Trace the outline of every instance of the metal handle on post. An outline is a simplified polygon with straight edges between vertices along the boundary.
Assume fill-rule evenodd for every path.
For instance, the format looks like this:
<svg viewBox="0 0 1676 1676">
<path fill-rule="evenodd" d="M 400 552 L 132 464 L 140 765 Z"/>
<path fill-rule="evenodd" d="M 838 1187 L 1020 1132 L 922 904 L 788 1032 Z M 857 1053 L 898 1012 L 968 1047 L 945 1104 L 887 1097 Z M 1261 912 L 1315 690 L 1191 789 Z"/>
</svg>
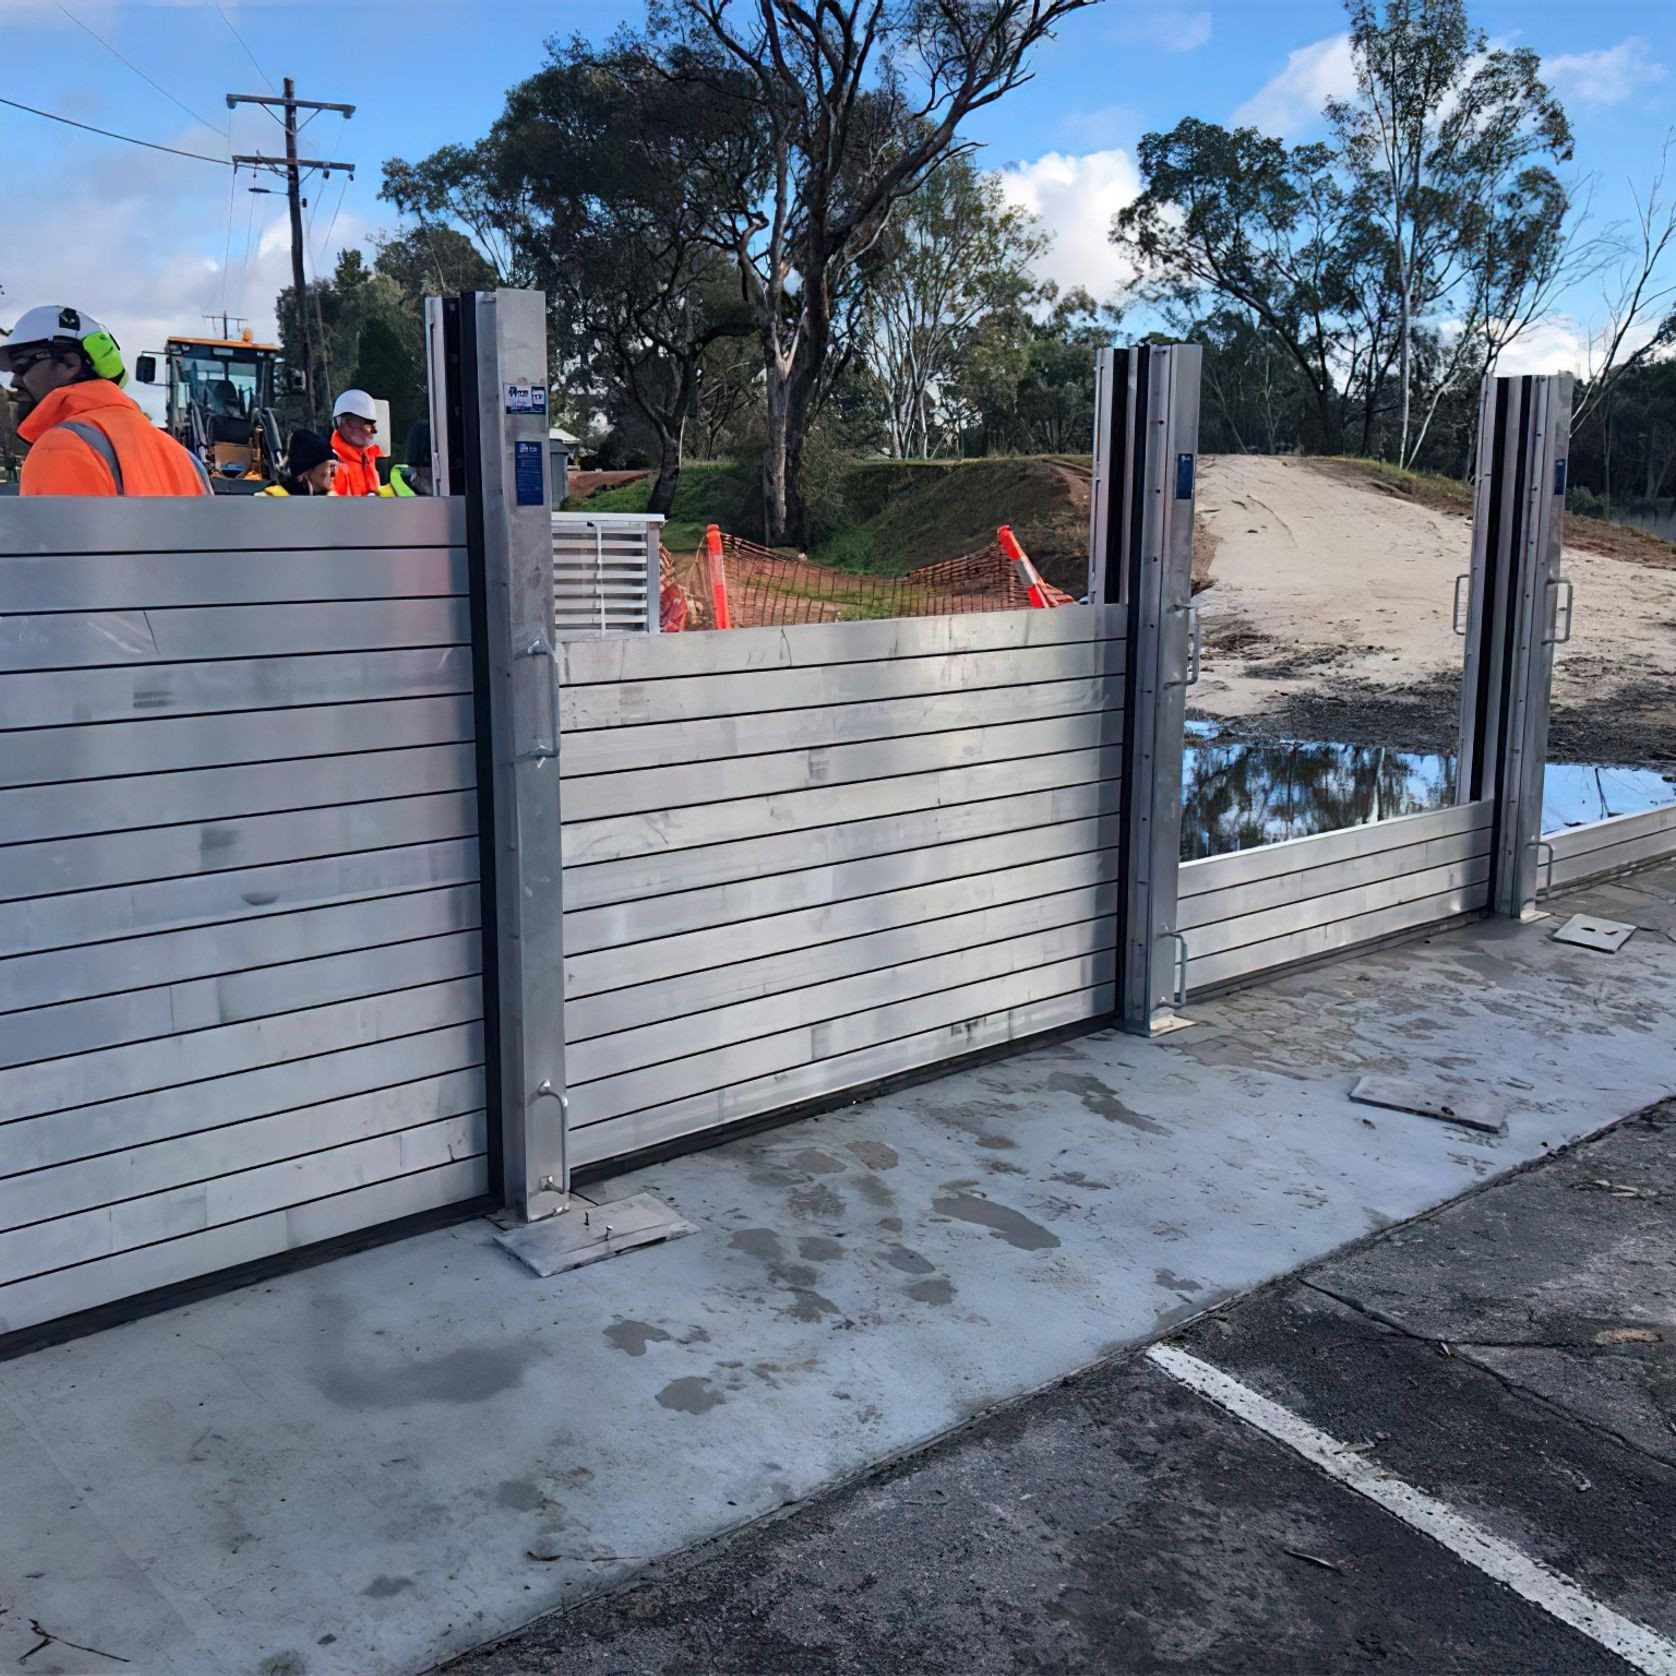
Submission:
<svg viewBox="0 0 1676 1676">
<path fill-rule="evenodd" d="M 1537 838 L 1534 846 L 1538 853 L 1538 870 L 1546 866 L 1547 872 L 1547 883 L 1538 887 L 1538 896 L 1545 896 L 1553 891 L 1553 871 L 1556 855 L 1553 844 L 1545 839 Z M 1542 859 L 1542 851 L 1548 852 L 1545 864 Z"/>
<path fill-rule="evenodd" d="M 1471 572 L 1459 574 L 1455 581 L 1452 614 L 1452 623 L 1455 634 L 1464 638 L 1468 632 L 1468 623 L 1462 621 L 1462 600 L 1463 584 L 1470 584 Z M 1470 594 L 1467 601 L 1469 618 L 1470 616 Z"/>
<path fill-rule="evenodd" d="M 549 1098 L 557 1100 L 560 1108 L 559 1141 L 559 1176 L 546 1175 L 541 1178 L 539 1185 L 541 1191 L 555 1192 L 562 1198 L 557 1213 L 562 1213 L 569 1208 L 568 1120 L 569 1102 L 567 1095 L 560 1094 L 550 1078 L 544 1078 L 535 1091 L 534 1099 Z"/>
<path fill-rule="evenodd" d="M 554 759 L 558 757 L 560 708 L 557 654 L 545 640 L 539 637 L 521 654 L 526 657 L 545 657 L 548 661 L 548 732 L 549 744 L 536 746 L 515 759 L 519 761 Z"/>
<path fill-rule="evenodd" d="M 1187 999 L 1188 945 L 1185 935 L 1179 931 L 1169 931 L 1159 934 L 1165 939 L 1172 941 L 1177 947 L 1173 963 L 1171 1004 L 1177 1006 L 1184 1005 Z"/>
<path fill-rule="evenodd" d="M 1557 592 L 1552 615 L 1552 629 L 1545 639 L 1545 644 L 1558 645 L 1568 644 L 1572 636 L 1574 612 L 1574 587 L 1571 579 L 1562 577 L 1548 585 L 1555 590 L 1564 589 L 1565 632 L 1562 636 L 1558 631 L 1561 604 Z"/>
<path fill-rule="evenodd" d="M 1201 676 L 1202 656 L 1202 633 L 1199 609 L 1191 604 L 1187 607 L 1190 643 L 1189 669 L 1185 685 L 1190 688 L 1197 684 Z"/>
</svg>

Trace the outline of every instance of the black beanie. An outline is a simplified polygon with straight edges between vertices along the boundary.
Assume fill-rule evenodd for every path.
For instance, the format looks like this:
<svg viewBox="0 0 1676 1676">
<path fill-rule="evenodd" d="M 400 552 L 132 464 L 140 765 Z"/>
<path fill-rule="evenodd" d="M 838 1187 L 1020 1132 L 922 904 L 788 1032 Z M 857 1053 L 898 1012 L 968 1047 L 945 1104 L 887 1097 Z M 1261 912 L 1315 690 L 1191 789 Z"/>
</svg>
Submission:
<svg viewBox="0 0 1676 1676">
<path fill-rule="evenodd" d="M 418 420 L 410 427 L 405 440 L 405 463 L 410 467 L 427 469 L 432 465 L 431 428 L 428 420 Z"/>
<path fill-rule="evenodd" d="M 291 476 L 298 477 L 334 456 L 328 442 L 316 433 L 306 430 L 298 430 L 291 435 L 286 462 L 287 470 Z"/>
</svg>

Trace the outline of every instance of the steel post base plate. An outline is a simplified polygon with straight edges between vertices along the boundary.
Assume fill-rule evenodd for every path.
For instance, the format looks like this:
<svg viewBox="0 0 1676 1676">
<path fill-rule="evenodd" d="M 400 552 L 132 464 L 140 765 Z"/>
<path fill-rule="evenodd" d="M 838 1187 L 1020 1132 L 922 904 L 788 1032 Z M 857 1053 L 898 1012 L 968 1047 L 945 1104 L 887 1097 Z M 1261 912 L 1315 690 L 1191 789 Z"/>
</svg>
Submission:
<svg viewBox="0 0 1676 1676">
<path fill-rule="evenodd" d="M 542 1278 L 614 1257 L 634 1249 L 697 1233 L 699 1228 L 648 1192 L 613 1201 L 595 1204 L 574 1195 L 569 1209 L 563 1214 L 495 1234 L 495 1241 Z"/>
<path fill-rule="evenodd" d="M 1414 1080 L 1384 1076 L 1362 1076 L 1351 1090 L 1350 1098 L 1357 1103 L 1421 1115 L 1491 1133 L 1505 1133 L 1506 1123 L 1504 1111 L 1494 1097 Z"/>
<path fill-rule="evenodd" d="M 1552 934 L 1551 942 L 1570 944 L 1602 952 L 1615 953 L 1635 934 L 1636 926 L 1587 914 L 1577 914 L 1572 916 Z"/>
</svg>

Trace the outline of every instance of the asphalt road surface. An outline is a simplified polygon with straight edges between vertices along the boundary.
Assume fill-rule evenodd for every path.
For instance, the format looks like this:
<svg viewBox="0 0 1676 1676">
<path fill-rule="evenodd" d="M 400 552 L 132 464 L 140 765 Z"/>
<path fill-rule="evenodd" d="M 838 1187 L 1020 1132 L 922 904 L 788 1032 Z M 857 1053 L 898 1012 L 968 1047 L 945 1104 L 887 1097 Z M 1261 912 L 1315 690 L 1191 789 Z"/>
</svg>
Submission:
<svg viewBox="0 0 1676 1676">
<path fill-rule="evenodd" d="M 1235 1672 L 1596 1672 L 1676 1669 L 1676 1103 L 1208 1316 L 1170 1341 L 1174 1367 L 1208 1368 L 1270 1417 L 1262 1424 L 1200 1393 L 1146 1352 L 1111 1360 L 998 1412 L 875 1474 L 644 1570 L 631 1582 L 447 1667 L 470 1676 L 740 1673 Z M 1285 1429 L 1331 1440 L 1327 1468 L 1305 1458 Z M 1344 1482 L 1374 1470 L 1385 1504 Z"/>
</svg>

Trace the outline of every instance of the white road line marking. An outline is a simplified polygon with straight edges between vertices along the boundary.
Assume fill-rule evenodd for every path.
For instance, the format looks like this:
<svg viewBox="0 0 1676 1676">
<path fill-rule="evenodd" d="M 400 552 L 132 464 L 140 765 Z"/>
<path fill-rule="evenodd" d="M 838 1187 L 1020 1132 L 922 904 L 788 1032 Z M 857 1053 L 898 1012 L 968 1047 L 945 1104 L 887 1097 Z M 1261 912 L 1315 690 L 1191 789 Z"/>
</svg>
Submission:
<svg viewBox="0 0 1676 1676">
<path fill-rule="evenodd" d="M 1361 1494 L 1543 1610 L 1651 1676 L 1676 1676 L 1676 1644 L 1593 1599 L 1572 1581 L 1489 1532 L 1455 1510 L 1398 1479 L 1306 1421 L 1208 1363 L 1174 1346 L 1154 1345 L 1146 1357 L 1174 1379 L 1288 1447 L 1343 1484 Z"/>
</svg>

